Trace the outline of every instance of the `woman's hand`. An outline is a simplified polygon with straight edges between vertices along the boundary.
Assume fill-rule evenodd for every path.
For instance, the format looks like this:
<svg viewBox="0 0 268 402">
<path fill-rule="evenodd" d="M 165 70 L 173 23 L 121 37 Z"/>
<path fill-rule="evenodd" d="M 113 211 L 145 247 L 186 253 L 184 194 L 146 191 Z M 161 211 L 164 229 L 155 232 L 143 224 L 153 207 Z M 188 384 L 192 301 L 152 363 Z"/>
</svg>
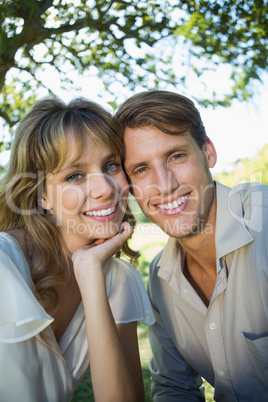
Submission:
<svg viewBox="0 0 268 402">
<path fill-rule="evenodd" d="M 120 227 L 120 231 L 116 235 L 111 238 L 105 240 L 100 238 L 90 245 L 79 249 L 73 253 L 72 258 L 75 273 L 76 277 L 81 275 L 85 275 L 90 267 L 101 267 L 102 268 L 109 259 L 121 249 L 123 245 L 130 237 L 133 233 L 133 229 L 127 222 L 123 222 Z"/>
</svg>

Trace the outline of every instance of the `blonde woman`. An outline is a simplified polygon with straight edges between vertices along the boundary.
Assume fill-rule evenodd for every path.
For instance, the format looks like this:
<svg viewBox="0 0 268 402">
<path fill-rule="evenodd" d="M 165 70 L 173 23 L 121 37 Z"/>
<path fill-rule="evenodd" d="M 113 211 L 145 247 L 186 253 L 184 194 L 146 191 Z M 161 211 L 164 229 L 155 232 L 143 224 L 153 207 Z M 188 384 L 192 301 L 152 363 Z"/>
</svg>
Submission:
<svg viewBox="0 0 268 402">
<path fill-rule="evenodd" d="M 137 339 L 137 321 L 140 320 L 149 325 L 154 321 L 148 299 L 139 273 L 130 263 L 113 257 L 122 248 L 126 256 L 135 261 L 138 255 L 128 247 L 127 242 L 133 231 L 128 221 L 133 218 L 127 205 L 128 185 L 121 165 L 122 141 L 120 128 L 107 111 L 98 105 L 85 99 L 75 99 L 67 106 L 60 99 L 44 99 L 36 104 L 20 123 L 14 140 L 9 167 L 1 183 L 0 206 L 0 379 L 1 402 L 53 402 L 70 401 L 76 388 L 90 368 L 95 401 L 143 401 L 144 394 Z"/>
</svg>

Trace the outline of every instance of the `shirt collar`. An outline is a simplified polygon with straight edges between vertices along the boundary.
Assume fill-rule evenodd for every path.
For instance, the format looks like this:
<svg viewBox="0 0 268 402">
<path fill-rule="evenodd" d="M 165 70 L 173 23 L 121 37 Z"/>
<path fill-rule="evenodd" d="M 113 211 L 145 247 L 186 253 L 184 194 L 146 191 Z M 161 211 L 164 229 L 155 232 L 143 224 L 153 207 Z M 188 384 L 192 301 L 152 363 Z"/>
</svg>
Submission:
<svg viewBox="0 0 268 402">
<path fill-rule="evenodd" d="M 179 245 L 176 239 L 172 237 L 169 237 L 158 264 L 159 268 L 160 266 L 159 272 L 160 276 L 168 281 L 169 281 L 172 275 L 172 273 L 177 265 L 182 263 L 182 258 L 184 261 L 184 251 Z"/>
<path fill-rule="evenodd" d="M 246 227 L 244 220 L 243 203 L 241 195 L 241 188 L 239 187 L 230 188 L 225 186 L 220 183 L 216 182 L 217 211 L 216 220 L 216 230 L 215 234 L 217 253 L 218 259 L 230 253 L 253 241 L 254 239 Z"/>
</svg>

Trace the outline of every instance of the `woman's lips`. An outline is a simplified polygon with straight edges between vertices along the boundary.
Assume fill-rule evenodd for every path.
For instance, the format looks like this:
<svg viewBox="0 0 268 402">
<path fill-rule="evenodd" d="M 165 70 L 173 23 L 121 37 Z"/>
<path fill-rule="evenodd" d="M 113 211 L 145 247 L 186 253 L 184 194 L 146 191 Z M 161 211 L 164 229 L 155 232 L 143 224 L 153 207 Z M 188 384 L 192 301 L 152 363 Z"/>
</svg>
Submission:
<svg viewBox="0 0 268 402">
<path fill-rule="evenodd" d="M 94 209 L 84 212 L 83 215 L 97 220 L 101 220 L 106 221 L 104 220 L 109 220 L 113 219 L 116 213 L 118 204 L 119 203 L 115 204 L 105 208 L 104 206 L 99 208 Z"/>
</svg>

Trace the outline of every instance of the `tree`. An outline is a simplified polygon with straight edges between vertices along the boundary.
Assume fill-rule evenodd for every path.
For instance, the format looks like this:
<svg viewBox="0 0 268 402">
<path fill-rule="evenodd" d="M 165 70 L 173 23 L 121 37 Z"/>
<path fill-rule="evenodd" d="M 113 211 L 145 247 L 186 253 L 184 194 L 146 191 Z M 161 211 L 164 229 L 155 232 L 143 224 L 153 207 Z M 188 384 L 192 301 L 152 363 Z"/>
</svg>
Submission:
<svg viewBox="0 0 268 402">
<path fill-rule="evenodd" d="M 142 70 L 138 74 L 134 67 L 143 66 L 144 70 L 154 72 L 152 59 L 146 56 L 135 58 L 129 49 L 131 42 L 135 43 L 137 49 L 143 46 L 151 47 L 160 39 L 171 34 L 174 29 L 174 25 L 168 17 L 168 13 L 172 8 L 167 1 L 161 1 L 161 5 L 154 1 L 123 1 L 82 0 L 78 1 L 42 0 L 5 0 L 1 7 L 0 56 L 0 85 L 2 97 L 1 116 L 10 126 L 16 124 L 24 110 L 35 98 L 35 90 L 43 85 L 38 78 L 38 72 L 46 66 L 53 66 L 62 77 L 65 84 L 72 81 L 69 75 L 64 74 L 64 70 L 66 71 L 72 67 L 81 73 L 90 67 L 94 67 L 106 85 L 118 80 L 126 85 L 142 79 L 140 75 L 144 74 Z M 163 6 L 165 11 L 160 11 Z"/>
<path fill-rule="evenodd" d="M 261 71 L 267 71 L 268 47 L 268 0 L 223 0 L 217 1 L 205 0 L 181 0 L 182 5 L 184 10 L 186 10 L 187 16 L 182 25 L 178 28 L 177 33 L 184 36 L 186 40 L 191 41 L 190 53 L 199 59 L 205 57 L 217 65 L 221 63 L 229 63 L 232 67 L 231 78 L 233 82 L 232 91 L 229 95 L 225 96 L 223 105 L 230 105 L 232 99 L 237 98 L 242 101 L 247 99 L 253 95 L 254 91 L 254 87 L 249 85 L 255 80 L 261 80 Z"/>
<path fill-rule="evenodd" d="M 44 86 L 39 76 L 42 69 L 51 67 L 59 73 L 62 79 L 63 85 L 71 85 L 71 68 L 82 73 L 92 68 L 102 79 L 108 90 L 113 91 L 113 83 L 118 82 L 131 88 L 141 86 L 152 89 L 167 87 L 172 84 L 177 88 L 187 84 L 192 75 L 183 66 L 190 55 L 188 68 L 199 78 L 210 68 L 217 67 L 222 62 L 230 64 L 233 87 L 223 98 L 217 98 L 215 93 L 210 99 L 203 99 L 205 104 L 215 104 L 230 105 L 232 98 L 247 99 L 252 93 L 252 81 L 261 79 L 261 72 L 267 70 L 267 0 L 223 0 L 216 2 L 212 0 L 150 0 L 146 1 L 134 0 L 3 0 L 0 9 L 0 116 L 5 124 L 12 128 L 38 96 L 38 89 Z M 186 55 L 180 65 L 171 64 L 175 53 Z"/>
</svg>

